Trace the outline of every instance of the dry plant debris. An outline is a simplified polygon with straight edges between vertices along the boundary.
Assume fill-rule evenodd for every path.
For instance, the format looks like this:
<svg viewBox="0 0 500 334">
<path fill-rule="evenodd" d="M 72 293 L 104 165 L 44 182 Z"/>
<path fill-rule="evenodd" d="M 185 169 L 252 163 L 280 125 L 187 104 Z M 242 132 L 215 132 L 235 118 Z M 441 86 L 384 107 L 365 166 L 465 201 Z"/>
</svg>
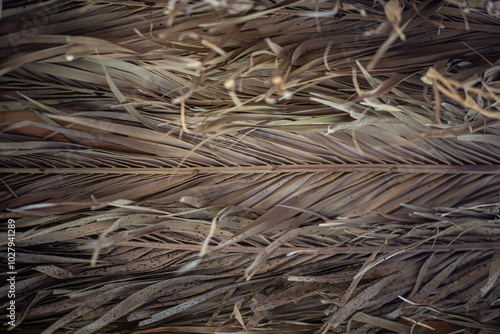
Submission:
<svg viewBox="0 0 500 334">
<path fill-rule="evenodd" d="M 2 249 L 7 250 L 7 220 L 15 220 L 17 322 L 12 333 L 488 333 L 500 333 L 500 1 L 203 0 L 156 0 L 0 1 L 0 196 Z M 9 284 L 0 288 L 2 320 L 6 320 Z M 2 251 L 2 264 L 7 264 L 7 251 Z"/>
</svg>

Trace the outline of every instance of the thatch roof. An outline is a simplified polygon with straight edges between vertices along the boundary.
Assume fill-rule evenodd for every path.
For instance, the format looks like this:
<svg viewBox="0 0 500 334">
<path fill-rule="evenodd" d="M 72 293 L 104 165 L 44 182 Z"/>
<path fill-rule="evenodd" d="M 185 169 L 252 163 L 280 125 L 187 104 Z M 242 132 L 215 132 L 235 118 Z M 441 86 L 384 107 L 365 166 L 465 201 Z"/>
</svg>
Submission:
<svg viewBox="0 0 500 334">
<path fill-rule="evenodd" d="M 3 1 L 0 24 L 0 150 L 1 245 L 15 249 L 16 293 L 16 333 L 336 333 L 500 333 L 500 123 L 500 6 L 498 1 L 367 1 L 231 0 L 179 1 L 91 0 Z M 0 289 L 4 321 L 10 301 L 8 284 Z M 17 234 L 9 246 L 7 230 L 13 220 Z"/>
</svg>

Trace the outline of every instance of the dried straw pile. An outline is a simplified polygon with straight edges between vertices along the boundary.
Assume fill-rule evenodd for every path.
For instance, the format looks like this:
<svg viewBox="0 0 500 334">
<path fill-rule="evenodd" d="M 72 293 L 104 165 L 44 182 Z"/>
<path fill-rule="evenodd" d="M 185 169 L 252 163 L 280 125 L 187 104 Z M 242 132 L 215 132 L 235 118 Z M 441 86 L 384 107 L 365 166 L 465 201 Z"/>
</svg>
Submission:
<svg viewBox="0 0 500 334">
<path fill-rule="evenodd" d="M 1 244 L 7 246 L 6 221 L 15 219 L 17 333 L 316 333 L 452 333 L 500 333 L 500 193 L 500 3 L 493 1 L 371 1 L 267 0 L 201 1 L 71 0 L 29 1 L 4 0 L 0 24 L 1 154 L 0 158 Z M 4 322 L 9 285 L 0 289 Z"/>
</svg>

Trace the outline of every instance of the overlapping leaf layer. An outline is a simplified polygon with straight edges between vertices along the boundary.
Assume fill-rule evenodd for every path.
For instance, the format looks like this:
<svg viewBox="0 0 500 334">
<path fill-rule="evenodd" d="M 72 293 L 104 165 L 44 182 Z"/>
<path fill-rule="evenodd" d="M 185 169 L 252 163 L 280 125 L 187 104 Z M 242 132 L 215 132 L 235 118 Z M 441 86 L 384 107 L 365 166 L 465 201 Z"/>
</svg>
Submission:
<svg viewBox="0 0 500 334">
<path fill-rule="evenodd" d="M 24 333 L 121 333 L 313 333 L 318 332 L 385 333 L 499 333 L 500 263 L 499 218 L 500 160 L 500 8 L 497 1 L 249 1 L 77 1 L 53 0 L 22 4 L 4 0 L 0 24 L 1 156 L 0 216 L 16 221 L 16 302 L 19 310 L 16 329 Z M 3 286 L 0 294 L 5 301 L 10 287 Z M 0 244 L 8 245 L 5 232 Z"/>
</svg>

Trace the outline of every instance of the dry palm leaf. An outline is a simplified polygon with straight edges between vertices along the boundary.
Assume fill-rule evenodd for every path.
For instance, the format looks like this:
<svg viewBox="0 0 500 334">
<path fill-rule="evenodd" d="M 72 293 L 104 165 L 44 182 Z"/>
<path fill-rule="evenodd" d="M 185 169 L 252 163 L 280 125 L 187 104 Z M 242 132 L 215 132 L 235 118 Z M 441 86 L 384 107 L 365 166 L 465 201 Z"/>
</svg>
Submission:
<svg viewBox="0 0 500 334">
<path fill-rule="evenodd" d="M 248 1 L 141 1 L 127 0 L 81 1 L 52 0 L 24 4 L 3 0 L 0 27 L 1 150 L 0 161 L 1 218 L 15 220 L 17 328 L 24 333 L 117 333 L 222 333 L 231 332 L 296 333 L 332 332 L 369 333 L 392 331 L 398 333 L 499 333 L 500 263 L 499 221 L 500 135 L 500 24 L 494 1 Z M 0 288 L 2 300 L 8 303 L 9 285 Z M 5 223 L 0 244 L 8 246 Z"/>
</svg>

